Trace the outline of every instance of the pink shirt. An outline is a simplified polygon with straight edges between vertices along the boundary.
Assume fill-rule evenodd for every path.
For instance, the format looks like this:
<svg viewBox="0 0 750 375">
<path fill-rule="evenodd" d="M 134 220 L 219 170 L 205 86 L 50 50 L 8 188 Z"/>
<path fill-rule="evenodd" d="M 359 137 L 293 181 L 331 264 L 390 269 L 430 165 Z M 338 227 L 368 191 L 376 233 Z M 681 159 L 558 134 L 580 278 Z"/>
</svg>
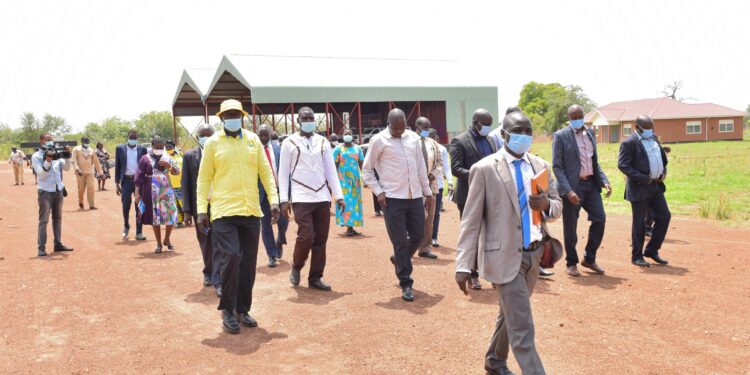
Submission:
<svg viewBox="0 0 750 375">
<path fill-rule="evenodd" d="M 580 173 L 580 177 L 584 178 L 594 175 L 593 166 L 593 162 L 594 146 L 585 129 L 583 129 L 579 132 L 574 130 L 574 133 L 578 148 L 581 166 Z"/>
</svg>

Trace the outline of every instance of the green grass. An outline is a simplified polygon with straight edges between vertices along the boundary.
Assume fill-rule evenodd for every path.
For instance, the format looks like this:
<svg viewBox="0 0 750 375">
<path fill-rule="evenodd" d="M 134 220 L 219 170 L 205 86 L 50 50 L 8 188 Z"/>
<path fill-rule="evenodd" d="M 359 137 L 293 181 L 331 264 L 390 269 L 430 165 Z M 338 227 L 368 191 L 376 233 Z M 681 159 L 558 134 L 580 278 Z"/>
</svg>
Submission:
<svg viewBox="0 0 750 375">
<path fill-rule="evenodd" d="M 734 221 L 744 225 L 750 224 L 750 161 L 750 140 L 700 143 L 670 144 L 672 151 L 669 155 L 666 198 L 673 214 Z M 630 214 L 630 204 L 623 199 L 625 181 L 625 177 L 617 168 L 617 158 L 620 144 L 599 144 L 599 157 L 601 165 L 611 182 L 614 190 L 612 196 L 604 200 L 607 213 Z M 535 143 L 532 151 L 551 163 L 551 142 L 549 143 Z"/>
</svg>

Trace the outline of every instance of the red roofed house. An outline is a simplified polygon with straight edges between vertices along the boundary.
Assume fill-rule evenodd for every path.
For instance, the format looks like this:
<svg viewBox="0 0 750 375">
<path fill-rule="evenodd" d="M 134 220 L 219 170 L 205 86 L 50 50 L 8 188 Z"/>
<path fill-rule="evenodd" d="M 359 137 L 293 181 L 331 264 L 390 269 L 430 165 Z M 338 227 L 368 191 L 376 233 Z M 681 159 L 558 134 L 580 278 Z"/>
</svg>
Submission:
<svg viewBox="0 0 750 375">
<path fill-rule="evenodd" d="M 724 140 L 743 140 L 743 117 L 747 113 L 711 103 L 688 104 L 664 97 L 660 98 L 636 100 L 611 103 L 585 114 L 585 123 L 593 128 L 597 136 L 597 141 L 603 143 L 614 143 L 619 142 L 631 134 L 635 129 L 635 120 L 637 116 L 643 114 L 651 116 L 654 121 L 655 134 L 660 137 L 663 142 L 690 142 Z"/>
</svg>

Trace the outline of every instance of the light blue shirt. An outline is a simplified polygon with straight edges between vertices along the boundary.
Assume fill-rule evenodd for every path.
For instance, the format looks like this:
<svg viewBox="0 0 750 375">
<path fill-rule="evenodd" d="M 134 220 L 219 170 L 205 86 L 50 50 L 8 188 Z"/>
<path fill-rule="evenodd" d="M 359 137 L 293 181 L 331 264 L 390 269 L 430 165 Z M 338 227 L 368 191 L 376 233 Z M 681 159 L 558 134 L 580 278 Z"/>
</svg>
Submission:
<svg viewBox="0 0 750 375">
<path fill-rule="evenodd" d="M 127 161 L 126 164 L 126 169 L 125 176 L 133 176 L 136 174 L 138 166 L 138 146 L 131 148 L 126 146 L 127 155 L 126 156 Z"/>
<path fill-rule="evenodd" d="M 664 167 L 662 158 L 660 145 L 656 141 L 653 137 L 647 139 L 639 135 L 640 140 L 644 147 L 646 151 L 648 156 L 650 169 L 650 173 L 649 177 L 652 179 L 656 179 L 662 176 L 664 172 Z"/>
<path fill-rule="evenodd" d="M 444 178 L 447 180 L 449 188 L 453 185 L 453 177 L 451 173 L 450 164 L 450 157 L 448 152 L 446 148 L 438 143 L 438 148 L 439 148 L 443 164 L 442 169 L 443 173 L 439 176 L 437 176 L 437 185 L 439 189 L 444 189 Z"/>
<path fill-rule="evenodd" d="M 44 159 L 44 151 L 41 150 L 32 155 L 32 165 L 37 174 L 38 182 L 38 189 L 47 192 L 63 191 L 64 185 L 62 178 L 62 170 L 66 171 L 70 169 L 71 162 L 67 159 L 60 159 L 51 161 L 49 165 L 45 165 L 46 163 Z"/>
<path fill-rule="evenodd" d="M 488 136 L 488 139 L 492 139 L 495 143 L 497 147 L 497 151 L 502 149 L 504 145 L 504 141 L 502 137 L 502 123 L 499 127 L 491 131 Z"/>
</svg>

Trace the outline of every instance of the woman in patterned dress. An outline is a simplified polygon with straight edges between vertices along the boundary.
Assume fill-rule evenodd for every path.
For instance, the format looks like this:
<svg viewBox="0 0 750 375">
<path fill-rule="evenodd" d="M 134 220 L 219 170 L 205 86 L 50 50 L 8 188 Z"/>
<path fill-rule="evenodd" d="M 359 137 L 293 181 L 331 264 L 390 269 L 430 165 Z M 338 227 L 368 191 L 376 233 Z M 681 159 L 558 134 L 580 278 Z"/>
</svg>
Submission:
<svg viewBox="0 0 750 375">
<path fill-rule="evenodd" d="M 106 180 L 111 178 L 110 175 L 110 170 L 109 159 L 110 157 L 108 153 L 104 148 L 103 142 L 97 142 L 96 147 L 96 155 L 99 160 L 102 170 L 102 174 L 97 176 L 98 182 L 98 191 L 107 190 L 105 187 Z"/>
<path fill-rule="evenodd" d="M 140 159 L 135 178 L 136 191 L 135 196 L 136 204 L 141 213 L 138 218 L 139 222 L 144 225 L 152 225 L 157 242 L 156 253 L 161 253 L 163 244 L 170 250 L 174 250 L 174 246 L 169 239 L 174 226 L 178 220 L 176 199 L 174 191 L 171 186 L 168 173 L 179 174 L 179 169 L 170 157 L 164 153 L 165 141 L 158 135 L 152 139 L 152 147 L 149 153 L 145 155 Z M 160 225 L 165 225 L 166 229 L 163 243 L 161 237 Z"/>
<path fill-rule="evenodd" d="M 361 169 L 364 159 L 364 155 L 362 149 L 353 143 L 352 131 L 348 128 L 343 134 L 343 144 L 340 144 L 334 149 L 333 156 L 338 172 L 340 183 L 346 206 L 344 212 L 336 211 L 336 224 L 347 227 L 346 235 L 350 236 L 362 235 L 353 228 L 363 226 L 362 200 L 362 190 Z"/>
</svg>

